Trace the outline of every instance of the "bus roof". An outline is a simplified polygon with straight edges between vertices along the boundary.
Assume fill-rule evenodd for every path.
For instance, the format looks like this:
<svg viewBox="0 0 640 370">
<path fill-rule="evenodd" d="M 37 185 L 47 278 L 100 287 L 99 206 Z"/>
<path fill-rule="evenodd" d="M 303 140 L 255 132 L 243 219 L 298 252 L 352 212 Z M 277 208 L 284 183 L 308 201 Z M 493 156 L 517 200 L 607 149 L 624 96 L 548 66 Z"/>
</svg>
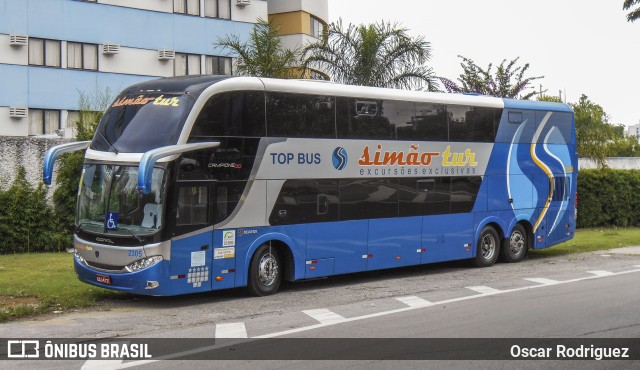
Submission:
<svg viewBox="0 0 640 370">
<path fill-rule="evenodd" d="M 122 91 L 122 95 L 133 95 L 148 92 L 152 92 L 172 94 L 190 94 L 195 100 L 207 90 L 210 90 L 206 95 L 223 91 L 254 90 L 260 85 L 260 90 L 308 94 L 315 94 L 350 97 L 363 97 L 374 99 L 408 100 L 429 102 L 439 104 L 457 104 L 500 108 L 572 112 L 571 107 L 566 104 L 549 102 L 509 99 L 490 96 L 404 90 L 363 86 L 347 85 L 324 81 L 310 80 L 289 80 L 268 78 L 219 76 L 209 75 L 207 76 L 187 76 L 162 78 L 135 84 Z"/>
</svg>

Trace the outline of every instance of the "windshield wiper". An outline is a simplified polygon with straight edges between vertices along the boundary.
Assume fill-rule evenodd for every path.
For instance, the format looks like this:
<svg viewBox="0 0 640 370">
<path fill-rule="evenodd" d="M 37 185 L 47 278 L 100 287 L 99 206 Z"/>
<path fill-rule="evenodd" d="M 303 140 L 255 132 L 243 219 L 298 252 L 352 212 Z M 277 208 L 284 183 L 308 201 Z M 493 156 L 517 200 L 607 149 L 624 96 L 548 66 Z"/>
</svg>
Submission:
<svg viewBox="0 0 640 370">
<path fill-rule="evenodd" d="M 104 139 L 114 152 L 116 154 L 118 154 L 118 152 L 117 150 L 111 142 L 106 138 L 102 132 L 98 130 L 97 132 L 98 132 L 103 139 Z"/>
<path fill-rule="evenodd" d="M 130 233 L 138 242 L 141 246 L 143 243 L 143 239 L 134 233 L 134 232 L 127 228 L 122 228 L 118 230 L 124 230 Z"/>
</svg>

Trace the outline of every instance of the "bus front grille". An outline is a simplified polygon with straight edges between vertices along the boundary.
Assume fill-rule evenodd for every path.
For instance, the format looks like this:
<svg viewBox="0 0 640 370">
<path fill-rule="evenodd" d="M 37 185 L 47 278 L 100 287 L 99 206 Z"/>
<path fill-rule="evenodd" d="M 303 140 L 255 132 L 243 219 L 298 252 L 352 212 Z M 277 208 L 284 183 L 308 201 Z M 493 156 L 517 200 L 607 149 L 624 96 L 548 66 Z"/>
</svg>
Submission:
<svg viewBox="0 0 640 370">
<path fill-rule="evenodd" d="M 88 261 L 85 261 L 85 262 L 87 266 L 95 269 L 100 270 L 119 273 L 124 272 L 124 267 L 126 266 L 117 266 Z"/>
</svg>

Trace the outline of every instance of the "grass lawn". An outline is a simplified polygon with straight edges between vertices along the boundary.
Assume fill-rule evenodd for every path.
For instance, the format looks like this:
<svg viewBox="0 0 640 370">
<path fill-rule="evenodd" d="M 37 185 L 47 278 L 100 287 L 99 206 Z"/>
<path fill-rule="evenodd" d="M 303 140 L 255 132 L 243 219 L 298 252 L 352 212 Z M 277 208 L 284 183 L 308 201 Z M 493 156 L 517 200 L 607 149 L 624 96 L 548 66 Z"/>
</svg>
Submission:
<svg viewBox="0 0 640 370">
<path fill-rule="evenodd" d="M 73 256 L 68 253 L 45 253 L 41 254 L 0 255 L 0 323 L 30 315 L 90 306 L 95 305 L 102 300 L 131 299 L 132 295 L 110 291 L 81 283 L 77 278 L 73 269 Z M 531 252 L 534 256 L 547 257 L 630 246 L 640 245 L 640 228 L 629 228 L 627 229 L 582 229 L 577 232 L 574 239 L 551 248 Z"/>
<path fill-rule="evenodd" d="M 130 297 L 130 295 L 114 292 L 84 284 L 77 279 L 73 267 L 73 255 L 68 253 L 45 253 L 41 254 L 0 255 L 0 322 L 6 321 L 31 314 L 42 313 L 94 305 L 99 301 L 107 298 Z"/>
<path fill-rule="evenodd" d="M 558 245 L 545 249 L 534 251 L 530 253 L 537 256 L 553 256 L 564 255 L 574 253 L 579 253 L 625 247 L 630 246 L 640 246 L 640 228 L 617 228 L 615 229 L 578 229 L 573 239 Z"/>
</svg>

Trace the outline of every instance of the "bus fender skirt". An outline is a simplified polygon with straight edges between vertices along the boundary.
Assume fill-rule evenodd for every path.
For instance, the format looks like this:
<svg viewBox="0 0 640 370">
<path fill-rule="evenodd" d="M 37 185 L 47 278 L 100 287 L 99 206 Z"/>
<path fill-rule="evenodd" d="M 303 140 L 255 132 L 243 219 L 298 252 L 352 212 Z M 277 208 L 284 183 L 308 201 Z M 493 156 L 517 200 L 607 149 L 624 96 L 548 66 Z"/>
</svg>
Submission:
<svg viewBox="0 0 640 370">
<path fill-rule="evenodd" d="M 293 276 L 294 280 L 303 279 L 305 270 L 304 261 L 304 255 L 295 248 L 292 248 L 295 244 L 293 240 L 285 234 L 275 232 L 262 235 L 253 242 L 247 251 L 246 255 L 244 257 L 244 266 L 237 266 L 237 271 L 243 271 L 247 273 L 238 274 L 236 278 L 236 286 L 247 286 L 247 276 L 252 256 L 260 246 L 271 241 L 278 241 L 284 243 L 290 250 L 293 256 L 293 266 L 294 274 Z"/>
<path fill-rule="evenodd" d="M 505 237 L 508 236 L 504 233 L 508 230 L 505 223 L 505 220 L 501 218 L 493 216 L 490 216 L 485 218 L 478 222 L 478 226 L 475 232 L 474 245 L 478 239 L 483 228 L 489 224 L 494 224 L 498 225 L 499 230 L 496 230 L 501 237 Z"/>
</svg>

